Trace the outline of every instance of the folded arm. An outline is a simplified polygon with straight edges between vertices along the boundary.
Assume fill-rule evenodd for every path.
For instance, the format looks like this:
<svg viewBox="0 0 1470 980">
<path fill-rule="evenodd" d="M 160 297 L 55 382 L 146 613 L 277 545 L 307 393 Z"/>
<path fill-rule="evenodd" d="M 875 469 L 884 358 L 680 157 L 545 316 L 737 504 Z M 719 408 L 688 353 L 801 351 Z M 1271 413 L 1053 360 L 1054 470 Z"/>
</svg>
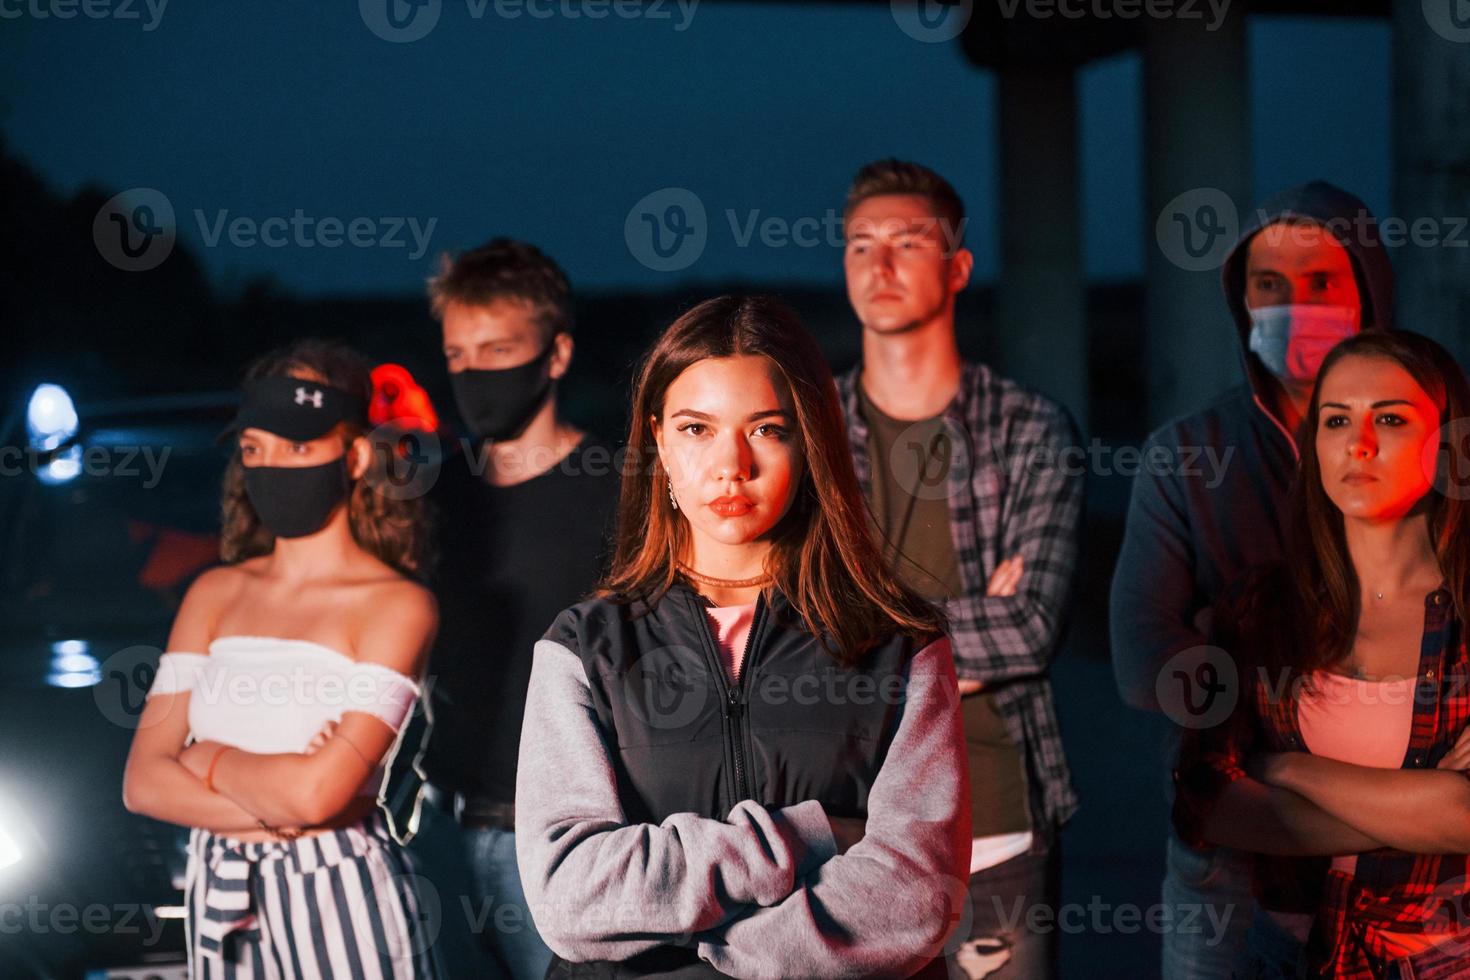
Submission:
<svg viewBox="0 0 1470 980">
<path fill-rule="evenodd" d="M 939 639 L 913 658 L 899 725 L 870 794 L 865 837 L 846 853 L 833 857 L 801 879 L 792 893 L 770 908 L 751 909 L 729 923 L 699 936 L 699 955 L 724 973 L 747 978 L 907 976 L 943 952 L 943 945 L 960 920 L 967 891 L 971 842 L 968 773 L 949 641 Z"/>
<path fill-rule="evenodd" d="M 686 813 L 671 816 L 659 824 L 629 823 L 620 804 L 609 739 L 599 723 L 581 662 L 575 653 L 555 641 L 543 640 L 536 644 L 520 748 L 516 801 L 516 846 L 522 881 L 537 928 L 550 948 L 567 960 L 621 960 L 662 945 L 687 943 L 693 933 L 715 926 L 750 905 L 771 905 L 789 894 L 800 876 L 835 853 L 836 845 L 825 811 L 816 800 L 770 811 L 750 799 L 736 805 L 725 821 Z"/>
<path fill-rule="evenodd" d="M 1277 753 L 1261 761 L 1262 778 L 1270 784 L 1300 795 L 1328 814 L 1388 846 L 1411 853 L 1470 853 L 1470 781 L 1463 773 L 1450 769 L 1391 769 L 1361 766 L 1300 752 Z"/>
<path fill-rule="evenodd" d="M 955 667 L 960 677 L 983 682 L 988 687 L 1046 673 L 1053 658 L 1075 580 L 1084 489 L 1080 457 L 1068 454 L 1078 451 L 1075 429 L 1061 408 L 1040 401 L 1011 422 L 1015 434 L 1002 449 L 1007 486 L 1001 514 L 1000 555 L 1019 557 L 1025 570 L 1011 595 L 967 595 L 947 601 Z"/>
</svg>

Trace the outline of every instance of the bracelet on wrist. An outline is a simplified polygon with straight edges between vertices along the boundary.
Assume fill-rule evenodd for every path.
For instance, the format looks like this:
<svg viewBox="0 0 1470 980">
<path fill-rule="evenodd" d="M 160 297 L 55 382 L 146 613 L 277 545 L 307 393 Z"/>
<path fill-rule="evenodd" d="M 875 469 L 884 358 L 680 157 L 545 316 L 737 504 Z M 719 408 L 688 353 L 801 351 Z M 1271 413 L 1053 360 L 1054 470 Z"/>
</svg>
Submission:
<svg viewBox="0 0 1470 980">
<path fill-rule="evenodd" d="M 203 782 L 206 789 L 211 792 L 218 792 L 215 787 L 213 781 L 217 765 L 223 755 L 234 746 L 222 746 L 214 755 L 206 772 Z"/>
</svg>

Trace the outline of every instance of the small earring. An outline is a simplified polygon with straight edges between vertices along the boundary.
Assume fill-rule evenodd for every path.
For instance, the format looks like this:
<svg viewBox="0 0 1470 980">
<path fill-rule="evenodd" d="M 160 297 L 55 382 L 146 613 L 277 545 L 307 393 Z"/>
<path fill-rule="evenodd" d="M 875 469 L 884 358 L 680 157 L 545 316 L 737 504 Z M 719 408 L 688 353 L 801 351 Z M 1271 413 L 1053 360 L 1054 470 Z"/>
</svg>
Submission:
<svg viewBox="0 0 1470 980">
<path fill-rule="evenodd" d="M 671 479 L 668 480 L 668 493 L 671 504 L 674 510 L 677 511 L 679 507 L 677 500 L 674 495 Z"/>
</svg>

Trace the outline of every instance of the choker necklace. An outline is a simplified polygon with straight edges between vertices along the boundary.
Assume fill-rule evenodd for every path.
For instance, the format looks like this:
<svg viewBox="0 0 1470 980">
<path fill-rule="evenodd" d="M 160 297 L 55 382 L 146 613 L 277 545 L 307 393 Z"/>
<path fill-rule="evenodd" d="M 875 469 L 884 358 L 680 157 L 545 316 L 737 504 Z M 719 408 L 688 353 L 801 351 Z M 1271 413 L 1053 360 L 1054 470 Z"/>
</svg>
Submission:
<svg viewBox="0 0 1470 980">
<path fill-rule="evenodd" d="M 768 573 L 745 579 L 723 579 L 702 574 L 689 567 L 679 560 L 675 565 L 679 573 L 694 582 L 711 587 L 733 589 L 767 585 L 771 583 L 774 578 Z"/>
</svg>

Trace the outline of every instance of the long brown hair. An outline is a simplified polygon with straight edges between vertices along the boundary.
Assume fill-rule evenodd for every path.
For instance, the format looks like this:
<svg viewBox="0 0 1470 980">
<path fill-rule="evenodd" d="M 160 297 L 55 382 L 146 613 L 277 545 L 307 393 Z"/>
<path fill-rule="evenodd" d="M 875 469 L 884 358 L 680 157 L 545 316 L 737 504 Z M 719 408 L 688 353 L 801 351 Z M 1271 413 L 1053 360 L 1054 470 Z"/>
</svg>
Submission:
<svg viewBox="0 0 1470 980">
<path fill-rule="evenodd" d="M 1470 387 L 1461 368 L 1443 347 L 1427 337 L 1402 330 L 1361 332 L 1337 345 L 1324 359 L 1301 431 L 1301 461 L 1288 497 L 1284 561 L 1278 569 L 1261 572 L 1243 596 L 1235 616 L 1248 646 L 1268 666 L 1303 671 L 1330 669 L 1349 655 L 1360 615 L 1360 582 L 1346 543 L 1343 515 L 1324 490 L 1316 444 L 1323 383 L 1335 366 L 1348 357 L 1373 357 L 1396 363 L 1410 374 L 1440 410 L 1433 485 L 1422 502 L 1440 570 L 1461 623 L 1470 607 L 1470 529 L 1466 525 L 1466 486 L 1454 483 L 1465 454 L 1457 454 L 1456 435 L 1462 442 L 1470 432 L 1457 426 L 1470 426 Z"/>
<path fill-rule="evenodd" d="M 390 447 L 374 445 L 368 470 L 352 484 L 347 503 L 348 523 L 355 542 L 371 554 L 408 577 L 421 578 L 427 558 L 427 519 L 422 499 L 380 492 Z M 367 404 L 372 396 L 371 366 L 361 354 L 341 342 L 306 338 L 265 354 L 250 364 L 244 378 L 246 382 L 269 377 L 291 377 L 336 387 Z M 224 474 L 222 502 L 221 560 L 230 564 L 272 552 L 276 538 L 261 522 L 245 491 L 243 465 L 237 444 Z M 346 446 L 367 433 L 356 424 L 342 421 L 333 431 Z"/>
<path fill-rule="evenodd" d="M 817 345 L 790 307 L 771 297 L 721 296 L 698 304 L 669 325 L 644 358 L 634 390 L 627 457 L 633 462 L 623 470 L 614 563 L 598 594 L 622 601 L 656 602 L 674 583 L 676 559 L 684 555 L 691 536 L 687 520 L 671 507 L 664 489 L 668 476 L 657 456 L 650 419 L 662 420 L 667 388 L 691 365 L 705 359 L 746 355 L 765 356 L 772 362 L 791 392 L 805 465 L 792 505 L 776 527 L 766 567 L 805 625 L 826 646 L 825 633 L 835 641 L 834 659 L 854 666 L 879 639 L 898 632 L 922 638 L 944 630 L 943 615 L 889 572 L 867 526 L 864 500 L 853 468 L 843 415 L 832 374 Z"/>
</svg>

